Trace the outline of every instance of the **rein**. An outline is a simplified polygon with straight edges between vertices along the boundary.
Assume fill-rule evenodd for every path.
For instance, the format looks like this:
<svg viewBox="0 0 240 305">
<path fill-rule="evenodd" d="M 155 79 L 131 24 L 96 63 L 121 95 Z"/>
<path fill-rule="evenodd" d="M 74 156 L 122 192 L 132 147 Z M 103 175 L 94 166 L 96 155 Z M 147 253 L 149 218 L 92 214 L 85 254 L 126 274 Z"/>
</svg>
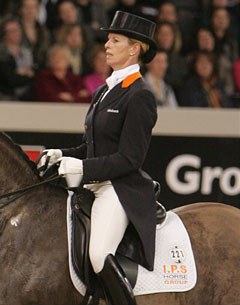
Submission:
<svg viewBox="0 0 240 305">
<path fill-rule="evenodd" d="M 60 179 L 62 176 L 63 175 L 54 174 L 47 179 L 37 183 L 31 185 L 17 190 L 12 192 L 7 193 L 0 196 L 0 201 L 7 198 L 6 202 L 2 203 L 0 203 L 0 209 L 4 207 L 17 199 L 21 197 L 33 189 L 37 187 L 53 181 Z"/>
<path fill-rule="evenodd" d="M 0 209 L 6 206 L 12 202 L 16 200 L 24 195 L 33 189 L 34 189 L 37 187 L 56 180 L 60 179 L 63 176 L 56 173 L 49 177 L 49 178 L 42 181 L 23 188 L 4 194 L 0 196 L 0 202 L 2 199 L 6 199 L 5 202 L 1 203 L 0 204 Z M 48 168 L 49 160 L 51 158 L 47 157 L 44 165 L 39 168 L 38 169 L 39 172 L 45 171 Z M 43 156 L 47 154 L 46 150 L 45 152 L 44 150 L 40 155 L 36 161 L 36 164 L 37 166 Z"/>
</svg>

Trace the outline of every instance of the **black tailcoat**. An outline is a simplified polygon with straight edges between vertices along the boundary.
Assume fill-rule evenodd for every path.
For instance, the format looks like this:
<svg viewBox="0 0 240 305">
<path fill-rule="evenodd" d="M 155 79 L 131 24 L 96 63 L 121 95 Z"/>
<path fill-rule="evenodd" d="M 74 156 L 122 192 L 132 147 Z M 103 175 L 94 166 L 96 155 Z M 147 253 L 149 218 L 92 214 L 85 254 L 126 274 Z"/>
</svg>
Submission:
<svg viewBox="0 0 240 305">
<path fill-rule="evenodd" d="M 145 261 L 144 266 L 151 271 L 153 267 L 155 244 L 156 208 L 152 179 L 141 169 L 148 150 L 151 137 L 151 133 L 157 118 L 156 103 L 152 94 L 143 80 L 139 78 L 123 88 L 123 82 L 115 86 L 104 98 L 101 102 L 98 102 L 106 89 L 106 85 L 99 88 L 94 95 L 93 100 L 86 117 L 85 126 L 84 142 L 80 147 L 63 150 L 64 156 L 71 156 L 83 159 L 83 183 L 92 183 L 110 180 L 125 210 L 130 221 L 135 228 L 142 242 L 145 255 Z"/>
</svg>

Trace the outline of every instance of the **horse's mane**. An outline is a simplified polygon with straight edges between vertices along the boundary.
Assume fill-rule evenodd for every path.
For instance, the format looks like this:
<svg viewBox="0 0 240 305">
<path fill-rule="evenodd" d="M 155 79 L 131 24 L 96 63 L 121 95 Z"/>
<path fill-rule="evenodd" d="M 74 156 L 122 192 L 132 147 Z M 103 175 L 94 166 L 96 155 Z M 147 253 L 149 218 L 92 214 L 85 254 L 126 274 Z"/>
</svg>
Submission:
<svg viewBox="0 0 240 305">
<path fill-rule="evenodd" d="M 16 144 L 6 133 L 2 132 L 0 132 L 0 145 L 3 141 L 4 143 L 15 151 L 16 151 L 19 156 L 20 154 L 20 156 L 29 166 L 35 175 L 37 175 L 40 179 L 39 173 L 37 169 L 37 165 L 32 161 L 30 159 L 27 155 L 22 149 L 20 146 L 21 145 Z"/>
</svg>

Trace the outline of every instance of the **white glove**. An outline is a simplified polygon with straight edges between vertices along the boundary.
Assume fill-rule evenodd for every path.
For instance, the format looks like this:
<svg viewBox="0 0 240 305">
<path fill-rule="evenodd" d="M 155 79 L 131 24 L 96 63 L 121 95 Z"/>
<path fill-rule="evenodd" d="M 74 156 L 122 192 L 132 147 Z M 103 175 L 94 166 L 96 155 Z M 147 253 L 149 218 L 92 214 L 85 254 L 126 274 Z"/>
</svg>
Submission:
<svg viewBox="0 0 240 305">
<path fill-rule="evenodd" d="M 47 158 L 49 158 L 48 167 L 59 161 L 59 160 L 62 156 L 62 151 L 59 149 L 47 149 L 49 150 L 45 150 L 43 151 L 48 153 L 45 155 L 45 159 L 46 158 L 44 163 L 45 163 Z"/>
<path fill-rule="evenodd" d="M 62 157 L 60 161 L 61 161 L 58 171 L 59 175 L 61 175 L 65 176 L 67 183 L 69 187 L 78 187 L 82 180 L 83 174 L 83 165 L 82 160 L 76 158 L 70 157 Z"/>
</svg>

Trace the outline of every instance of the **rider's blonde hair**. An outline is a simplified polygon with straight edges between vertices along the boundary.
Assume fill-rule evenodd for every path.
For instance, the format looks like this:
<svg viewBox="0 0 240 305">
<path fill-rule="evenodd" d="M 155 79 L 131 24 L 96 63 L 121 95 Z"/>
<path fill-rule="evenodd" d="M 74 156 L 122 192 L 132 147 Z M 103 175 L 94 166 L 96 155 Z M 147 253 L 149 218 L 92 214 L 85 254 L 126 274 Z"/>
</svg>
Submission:
<svg viewBox="0 0 240 305">
<path fill-rule="evenodd" d="M 135 44 L 136 43 L 140 44 L 140 51 L 139 58 L 140 60 L 142 56 L 149 50 L 149 46 L 148 44 L 143 42 L 136 39 L 130 38 L 128 38 L 131 45 Z"/>
</svg>

